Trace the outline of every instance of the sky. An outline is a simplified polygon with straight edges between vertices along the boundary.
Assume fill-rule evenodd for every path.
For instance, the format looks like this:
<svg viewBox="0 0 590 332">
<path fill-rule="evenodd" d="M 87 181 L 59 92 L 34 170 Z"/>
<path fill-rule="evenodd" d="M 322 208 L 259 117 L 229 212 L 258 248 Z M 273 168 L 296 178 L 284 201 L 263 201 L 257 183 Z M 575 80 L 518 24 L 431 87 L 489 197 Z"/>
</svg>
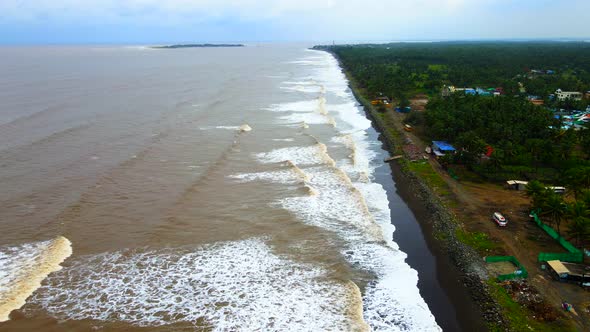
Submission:
<svg viewBox="0 0 590 332">
<path fill-rule="evenodd" d="M 507 39 L 552 39 L 561 38 L 590 39 L 590 29 L 587 22 L 590 17 L 590 0 L 340 0 L 0 0 L 0 44 L 151 44 L 195 42 L 333 42 L 422 40 Z"/>
</svg>

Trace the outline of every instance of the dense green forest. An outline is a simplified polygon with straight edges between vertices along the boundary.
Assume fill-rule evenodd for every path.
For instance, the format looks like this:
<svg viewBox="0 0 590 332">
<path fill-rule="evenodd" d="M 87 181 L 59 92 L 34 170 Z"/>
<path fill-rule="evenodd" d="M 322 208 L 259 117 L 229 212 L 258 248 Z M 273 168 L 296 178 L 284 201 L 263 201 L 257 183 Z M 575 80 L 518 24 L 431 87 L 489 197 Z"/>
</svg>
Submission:
<svg viewBox="0 0 590 332">
<path fill-rule="evenodd" d="M 580 116 L 588 105 L 588 100 L 574 101 L 570 100 L 560 101 L 550 96 L 557 90 L 585 92 L 590 90 L 590 43 L 531 43 L 498 42 L 494 43 L 400 43 L 395 44 L 317 47 L 334 53 L 360 93 L 370 99 L 383 94 L 393 98 L 396 103 L 403 104 L 420 92 L 430 97 L 425 111 L 412 111 L 404 121 L 420 128 L 425 140 L 448 140 L 458 149 L 456 154 L 442 157 L 440 161 L 443 166 L 463 169 L 485 179 L 498 182 L 510 179 L 530 180 L 528 191 L 534 206 L 560 230 L 561 220 L 568 220 L 568 234 L 578 242 L 590 241 L 590 132 L 588 123 L 579 122 L 576 126 L 563 126 L 564 116 Z M 457 92 L 443 97 L 440 89 L 446 85 L 461 87 L 502 88 L 502 96 L 469 95 Z M 544 188 L 548 185 L 567 186 L 569 195 L 564 197 Z M 526 98 L 533 94 L 544 100 L 544 106 L 534 105 Z M 380 106 L 381 111 L 392 111 Z"/>
<path fill-rule="evenodd" d="M 560 102 L 547 97 L 557 89 L 585 92 L 590 90 L 590 43 L 543 42 L 531 43 L 502 42 L 486 43 L 482 42 L 472 43 L 453 42 L 449 43 L 396 43 L 392 44 L 318 47 L 334 52 L 365 98 L 371 98 L 383 94 L 392 97 L 399 103 L 419 93 L 426 93 L 430 99 L 425 112 L 411 112 L 406 121 L 412 124 L 425 127 L 426 139 L 447 140 L 455 144 L 459 151 L 451 160 L 442 160 L 443 164 L 461 164 L 489 180 L 524 179 L 536 179 L 550 183 L 563 183 L 567 180 L 564 174 L 571 168 L 590 167 L 588 160 L 590 152 L 590 130 L 563 129 L 553 110 L 562 108 L 585 109 L 589 100 Z M 459 87 L 503 87 L 504 94 L 498 97 L 472 96 L 459 93 L 444 98 L 439 94 L 444 84 Z M 533 105 L 526 98 L 531 93 L 547 98 L 545 107 Z M 480 157 L 489 145 L 494 149 L 488 159 Z M 519 83 L 525 86 L 526 92 L 519 90 Z"/>
<path fill-rule="evenodd" d="M 503 87 L 507 94 L 515 94 L 519 92 L 518 82 L 523 83 L 529 94 L 546 97 L 559 88 L 565 91 L 590 91 L 590 43 L 543 42 L 533 43 L 502 42 L 486 43 L 440 42 L 442 43 L 400 43 L 373 45 L 335 46 L 318 46 L 317 49 L 327 49 L 336 54 L 342 62 L 344 67 L 354 78 L 359 86 L 365 89 L 369 97 L 375 96 L 381 93 L 400 100 L 420 92 L 431 94 L 437 94 L 445 83 L 459 87 Z M 531 70 L 554 71 L 551 75 L 531 75 Z"/>
</svg>

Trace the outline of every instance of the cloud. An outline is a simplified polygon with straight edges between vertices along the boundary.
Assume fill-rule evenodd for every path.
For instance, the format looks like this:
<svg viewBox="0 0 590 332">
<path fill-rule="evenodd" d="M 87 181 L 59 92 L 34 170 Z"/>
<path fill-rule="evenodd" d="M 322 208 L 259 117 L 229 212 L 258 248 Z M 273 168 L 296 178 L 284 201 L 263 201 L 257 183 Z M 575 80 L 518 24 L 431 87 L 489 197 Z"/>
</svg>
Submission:
<svg viewBox="0 0 590 332">
<path fill-rule="evenodd" d="M 14 32 L 12 39 L 18 38 L 19 29 L 34 34 L 36 29 L 40 31 L 55 31 L 47 39 L 62 37 L 72 29 L 91 31 L 93 37 L 108 41 L 111 31 L 119 31 L 117 38 L 123 38 L 126 31 L 134 31 L 127 38 L 132 39 L 140 35 L 142 30 L 163 37 L 168 35 L 170 40 L 198 35 L 211 40 L 317 40 L 424 39 L 549 37 L 562 36 L 576 37 L 586 33 L 584 16 L 590 11 L 590 0 L 566 0 L 557 2 L 548 0 L 480 0 L 476 1 L 460 0 L 0 0 L 0 30 L 0 43 L 7 30 Z"/>
<path fill-rule="evenodd" d="M 383 17 L 387 15 L 395 15 L 434 11 L 440 14 L 460 8 L 465 5 L 466 0 L 418 0 L 410 1 L 395 0 L 391 1 L 375 0 L 351 0 L 347 1 L 341 0 L 82 0 L 1 0 L 0 5 L 0 19 L 13 21 L 58 20 L 76 20 L 99 19 L 110 21 L 121 21 L 155 19 L 157 18 L 176 19 L 180 21 L 189 16 L 200 19 L 206 19 L 230 16 L 245 20 L 276 19 L 298 15 L 305 15 L 350 18 L 362 16 L 372 16 Z"/>
<path fill-rule="evenodd" d="M 268 0 L 86 0 L 82 1 L 78 0 L 1 0 L 0 5 L 0 19 L 7 21 L 75 20 L 99 19 L 109 21 L 143 21 L 168 19 L 182 22 L 188 17 L 199 19 L 212 19 L 229 16 L 247 20 L 276 18 L 290 14 L 303 14 L 316 11 L 332 9 L 336 4 L 336 0 L 280 0 L 276 1 Z"/>
</svg>

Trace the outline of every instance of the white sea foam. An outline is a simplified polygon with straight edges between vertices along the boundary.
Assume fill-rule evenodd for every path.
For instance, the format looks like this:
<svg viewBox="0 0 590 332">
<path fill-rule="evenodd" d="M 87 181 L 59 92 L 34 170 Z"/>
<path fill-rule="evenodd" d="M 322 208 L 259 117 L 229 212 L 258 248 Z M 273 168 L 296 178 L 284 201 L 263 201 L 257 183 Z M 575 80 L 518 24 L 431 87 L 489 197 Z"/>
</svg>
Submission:
<svg viewBox="0 0 590 332">
<path fill-rule="evenodd" d="M 312 195 L 286 198 L 278 202 L 282 207 L 294 213 L 304 222 L 333 231 L 349 241 L 350 245 L 343 250 L 343 254 L 351 264 L 375 274 L 377 278 L 366 287 L 363 297 L 364 319 L 374 331 L 441 331 L 417 289 L 418 274 L 405 263 L 406 254 L 398 250 L 398 245 L 390 239 L 395 227 L 390 222 L 387 196 L 382 186 L 375 183 L 352 183 L 337 169 L 326 166 L 313 166 L 303 170 L 309 179 L 306 184 L 313 188 Z M 265 176 L 265 180 L 272 180 L 279 177 Z M 381 226 L 382 233 L 375 230 L 377 225 Z"/>
<path fill-rule="evenodd" d="M 416 271 L 410 268 L 405 262 L 406 254 L 382 245 L 371 243 L 357 243 L 352 244 L 344 254 L 351 263 L 376 274 L 377 278 L 366 287 L 363 297 L 364 318 L 373 331 L 441 331 L 428 307 L 422 298 L 417 287 L 418 277 Z"/>
<path fill-rule="evenodd" d="M 222 129 L 229 130 L 240 130 L 240 126 L 204 126 L 206 127 L 201 127 L 198 129 L 203 130 Z"/>
<path fill-rule="evenodd" d="M 61 269 L 60 264 L 72 254 L 71 244 L 69 240 L 61 236 L 51 240 L 25 244 L 17 246 L 0 248 L 0 322 L 7 320 L 11 311 L 19 308 L 25 304 L 25 300 L 38 288 L 41 286 L 41 282 L 51 273 Z"/>
<path fill-rule="evenodd" d="M 282 171 L 263 172 L 249 173 L 245 173 L 230 175 L 229 178 L 236 180 L 240 182 L 265 181 L 276 183 L 291 184 L 301 182 L 301 176 L 291 170 L 280 170 Z"/>
<path fill-rule="evenodd" d="M 351 151 L 348 160 L 339 160 L 337 164 L 343 168 L 339 169 L 332 163 L 321 162 L 330 158 L 325 149 L 317 149 L 321 142 L 311 147 L 278 149 L 258 156 L 262 162 L 273 162 L 290 159 L 297 165 L 302 165 L 302 170 L 310 180 L 304 184 L 313 188 L 314 195 L 282 198 L 276 203 L 295 215 L 303 222 L 332 231 L 348 242 L 342 253 L 352 265 L 375 275 L 375 280 L 368 284 L 363 294 L 364 318 L 373 331 L 441 331 L 417 288 L 418 275 L 405 261 L 406 256 L 391 238 L 395 228 L 391 223 L 387 194 L 381 185 L 370 182 L 376 165 L 374 149 L 378 143 L 369 143 L 366 131 L 372 123 L 361 113 L 348 87 L 348 84 L 335 59 L 330 54 L 314 52 L 314 59 L 303 59 L 298 63 L 312 68 L 313 76 L 330 93 L 325 97 L 330 100 L 330 94 L 337 96 L 338 103 L 326 102 L 323 98 L 297 105 L 287 104 L 274 105 L 273 110 L 292 111 L 296 108 L 300 111 L 311 113 L 318 110 L 320 114 L 335 115 L 341 135 L 331 138 L 332 143 L 342 144 Z M 350 177 L 359 180 L 351 183 Z"/>
<path fill-rule="evenodd" d="M 264 163 L 276 163 L 289 160 L 298 165 L 307 165 L 322 164 L 326 163 L 331 164 L 335 162 L 329 158 L 326 153 L 326 146 L 322 144 L 315 144 L 315 145 L 304 147 L 292 147 L 276 149 L 269 152 L 255 154 L 258 160 Z"/>
<path fill-rule="evenodd" d="M 240 128 L 238 128 L 240 132 L 248 132 L 252 131 L 252 129 L 248 124 L 244 124 L 240 126 L 238 127 Z"/>
<path fill-rule="evenodd" d="M 312 76 L 319 84 L 325 86 L 326 90 L 340 97 L 349 97 L 351 93 L 348 87 L 348 83 L 337 62 L 330 54 L 319 51 L 309 51 L 314 53 L 314 55 L 301 59 L 299 63 L 308 67 L 308 66 L 313 68 L 314 72 Z"/>
<path fill-rule="evenodd" d="M 317 56 L 307 56 L 299 60 L 291 61 L 287 63 L 294 64 L 315 66 L 323 64 L 324 58 L 321 54 Z"/>
<path fill-rule="evenodd" d="M 282 116 L 277 118 L 283 123 L 290 124 L 295 126 L 299 126 L 302 121 L 308 124 L 331 124 L 331 120 L 330 118 L 318 113 L 310 113 L 296 112 L 288 115 Z"/>
<path fill-rule="evenodd" d="M 277 204 L 297 215 L 303 222 L 335 232 L 348 241 L 349 245 L 343 250 L 343 254 L 351 264 L 374 274 L 377 278 L 366 287 L 363 297 L 364 319 L 374 331 L 441 331 L 421 296 L 416 285 L 418 280 L 417 273 L 405 263 L 406 254 L 398 250 L 398 246 L 390 239 L 395 227 L 390 222 L 387 196 L 382 186 L 374 183 L 352 183 L 339 170 L 325 166 L 313 166 L 302 170 L 307 176 L 306 186 L 310 186 L 310 195 L 281 199 Z M 257 179 L 282 182 L 281 171 L 272 176 L 266 174 Z M 385 237 L 380 231 L 389 235 Z M 250 177 L 250 180 L 258 180 Z"/>
<path fill-rule="evenodd" d="M 194 249 L 177 248 L 164 250 L 140 251 L 126 251 L 83 257 L 73 262 L 65 269 L 50 276 L 44 286 L 37 291 L 30 301 L 32 310 L 38 305 L 59 319 L 87 319 L 103 321 L 122 321 L 141 326 L 155 326 L 179 323 L 190 324 L 213 331 L 236 331 L 241 330 L 264 331 L 338 331 L 367 330 L 359 309 L 360 299 L 358 288 L 349 282 L 327 281 L 325 268 L 298 263 L 273 254 L 271 250 L 261 239 L 251 239 L 242 241 L 213 244 Z"/>
<path fill-rule="evenodd" d="M 341 104 L 327 104 L 326 107 L 327 111 L 334 113 L 336 113 L 337 118 L 344 124 L 347 125 L 341 127 L 344 132 L 354 132 L 358 131 L 365 130 L 371 127 L 371 122 L 365 116 L 361 114 L 358 108 L 354 102 L 349 102 Z"/>
<path fill-rule="evenodd" d="M 292 86 L 283 86 L 279 88 L 281 89 L 291 91 L 307 93 L 320 93 L 325 89 L 321 86 L 317 85 L 296 85 Z"/>
<path fill-rule="evenodd" d="M 303 222 L 330 230 L 342 235 L 344 238 L 359 239 L 367 241 L 380 241 L 383 237 L 369 210 L 367 203 L 359 190 L 354 187 L 347 175 L 338 168 L 329 166 L 321 166 L 309 167 L 302 170 L 298 168 L 305 176 L 305 184 L 314 188 L 315 195 L 310 196 L 292 197 L 281 199 L 277 202 L 280 206 L 290 211 L 299 217 Z"/>
<path fill-rule="evenodd" d="M 310 100 L 304 100 L 295 102 L 291 102 L 275 104 L 271 105 L 268 110 L 276 112 L 317 112 L 319 109 L 319 98 L 315 98 Z"/>
<path fill-rule="evenodd" d="M 306 85 L 317 86 L 319 85 L 318 82 L 317 82 L 311 78 L 308 78 L 304 80 L 294 81 L 285 81 L 281 84 L 288 85 Z"/>
<path fill-rule="evenodd" d="M 376 165 L 371 162 L 377 156 L 373 149 L 377 143 L 370 143 L 365 131 L 356 131 L 351 133 L 333 137 L 331 140 L 332 142 L 342 144 L 351 150 L 349 157 L 351 161 L 351 164 L 345 164 L 341 167 L 351 176 L 356 173 L 358 177 L 362 172 L 367 176 L 372 173 Z"/>
</svg>

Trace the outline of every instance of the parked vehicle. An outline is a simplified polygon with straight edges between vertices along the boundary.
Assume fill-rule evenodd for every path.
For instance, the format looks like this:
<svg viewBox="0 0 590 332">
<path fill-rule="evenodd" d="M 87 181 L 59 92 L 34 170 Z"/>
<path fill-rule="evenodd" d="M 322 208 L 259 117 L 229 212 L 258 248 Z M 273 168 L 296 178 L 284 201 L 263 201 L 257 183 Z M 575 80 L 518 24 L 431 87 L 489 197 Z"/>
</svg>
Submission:
<svg viewBox="0 0 590 332">
<path fill-rule="evenodd" d="M 499 226 L 501 227 L 505 227 L 507 225 L 507 221 L 505 217 L 499 212 L 494 212 L 492 216 L 492 220 Z"/>
</svg>

